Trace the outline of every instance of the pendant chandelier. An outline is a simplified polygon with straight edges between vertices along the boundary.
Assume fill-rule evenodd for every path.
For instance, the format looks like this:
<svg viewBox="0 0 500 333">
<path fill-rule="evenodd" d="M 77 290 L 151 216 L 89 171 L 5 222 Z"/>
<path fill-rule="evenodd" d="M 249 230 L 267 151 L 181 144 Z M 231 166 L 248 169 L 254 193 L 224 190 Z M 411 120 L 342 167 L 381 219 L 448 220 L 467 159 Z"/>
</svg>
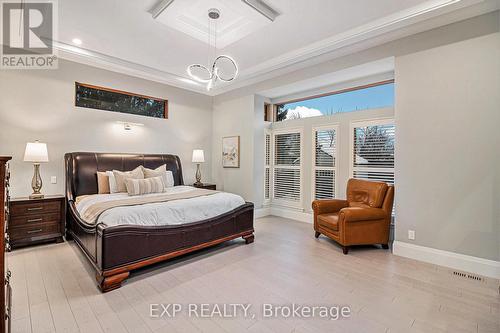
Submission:
<svg viewBox="0 0 500 333">
<path fill-rule="evenodd" d="M 230 82 L 236 78 L 238 74 L 238 68 L 236 62 L 230 56 L 222 55 L 217 56 L 217 21 L 220 17 L 220 10 L 213 8 L 208 10 L 208 65 L 206 66 L 199 64 L 193 64 L 187 67 L 187 74 L 195 81 L 207 84 L 207 91 L 211 90 L 217 81 Z M 212 25 L 213 27 L 214 33 L 212 34 Z M 212 36 L 213 34 L 213 43 L 212 40 Z"/>
</svg>

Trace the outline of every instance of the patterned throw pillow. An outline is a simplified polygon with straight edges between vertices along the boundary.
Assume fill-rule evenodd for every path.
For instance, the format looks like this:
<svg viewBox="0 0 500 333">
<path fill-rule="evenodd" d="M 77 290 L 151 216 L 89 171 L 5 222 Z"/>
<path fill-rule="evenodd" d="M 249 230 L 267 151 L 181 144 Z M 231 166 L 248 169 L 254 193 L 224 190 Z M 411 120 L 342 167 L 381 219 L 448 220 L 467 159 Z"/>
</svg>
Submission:
<svg viewBox="0 0 500 333">
<path fill-rule="evenodd" d="M 165 186 L 162 177 L 151 177 L 153 178 L 139 179 L 129 178 L 125 179 L 127 191 L 129 196 L 133 196 L 154 193 L 161 193 L 165 191 Z"/>
<path fill-rule="evenodd" d="M 144 178 L 161 177 L 162 177 L 164 183 L 166 187 L 173 187 L 174 185 L 174 181 L 172 172 L 170 170 L 166 171 L 166 164 L 163 165 L 155 169 L 150 169 L 143 167 L 142 168 L 144 174 Z"/>
<path fill-rule="evenodd" d="M 144 179 L 144 175 L 142 170 L 142 166 L 140 166 L 135 169 L 131 171 L 125 172 L 114 170 L 113 171 L 114 178 L 116 182 L 116 192 L 127 192 L 126 181 L 126 179 L 130 178 L 137 179 Z M 113 189 L 111 183 L 111 177 L 110 180 L 110 188 L 112 193 L 113 193 Z"/>
</svg>

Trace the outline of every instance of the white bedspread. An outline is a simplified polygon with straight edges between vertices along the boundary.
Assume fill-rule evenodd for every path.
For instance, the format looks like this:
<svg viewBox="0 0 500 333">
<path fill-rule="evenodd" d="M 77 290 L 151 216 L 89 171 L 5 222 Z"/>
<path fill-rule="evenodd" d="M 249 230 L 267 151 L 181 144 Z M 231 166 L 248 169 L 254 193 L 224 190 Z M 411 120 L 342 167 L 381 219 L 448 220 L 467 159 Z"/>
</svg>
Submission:
<svg viewBox="0 0 500 333">
<path fill-rule="evenodd" d="M 242 197 L 234 194 L 223 192 L 219 192 L 211 195 L 179 200 L 131 206 L 116 207 L 103 212 L 98 218 L 97 223 L 103 223 L 109 226 L 122 225 L 146 225 L 150 226 L 173 225 L 195 222 L 214 217 L 230 211 L 246 203 Z M 96 202 L 124 199 L 128 197 L 128 193 L 116 193 L 114 194 L 99 194 L 87 196 L 78 201 L 76 207 L 80 215 L 92 204 Z M 188 186 L 177 186 L 167 189 L 167 192 L 176 193 L 191 191 L 195 188 Z M 160 195 L 162 194 L 148 194 L 144 197 Z"/>
</svg>

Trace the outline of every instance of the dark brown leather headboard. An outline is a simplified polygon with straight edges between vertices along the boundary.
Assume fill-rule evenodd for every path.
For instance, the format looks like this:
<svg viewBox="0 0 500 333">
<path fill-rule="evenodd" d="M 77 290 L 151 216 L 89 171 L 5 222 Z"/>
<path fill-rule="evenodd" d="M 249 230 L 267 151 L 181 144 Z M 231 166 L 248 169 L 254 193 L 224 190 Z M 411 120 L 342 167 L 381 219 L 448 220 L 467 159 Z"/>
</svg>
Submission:
<svg viewBox="0 0 500 333">
<path fill-rule="evenodd" d="M 179 157 L 175 155 L 136 154 L 99 153 L 87 152 L 75 152 L 65 154 L 66 180 L 66 195 L 68 200 L 72 200 L 81 195 L 98 194 L 97 181 L 97 171 L 109 171 L 113 170 L 128 171 L 142 165 L 147 168 L 154 169 L 166 163 L 167 170 L 172 171 L 175 185 L 184 185 L 181 164 Z"/>
</svg>

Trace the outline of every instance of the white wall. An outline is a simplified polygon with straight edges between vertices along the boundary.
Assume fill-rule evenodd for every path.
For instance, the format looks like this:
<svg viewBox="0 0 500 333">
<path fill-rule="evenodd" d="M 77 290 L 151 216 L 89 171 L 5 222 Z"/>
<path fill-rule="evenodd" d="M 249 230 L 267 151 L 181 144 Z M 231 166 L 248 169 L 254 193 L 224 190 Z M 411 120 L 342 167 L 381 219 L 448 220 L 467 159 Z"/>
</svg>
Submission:
<svg viewBox="0 0 500 333">
<path fill-rule="evenodd" d="M 264 120 L 264 106 L 265 98 L 256 94 L 254 97 L 254 142 L 253 163 L 254 167 L 253 172 L 254 177 L 253 182 L 254 191 L 253 200 L 255 207 L 260 208 L 262 207 L 264 201 L 265 161 L 265 129 L 268 125 Z"/>
<path fill-rule="evenodd" d="M 195 168 L 191 162 L 192 149 L 199 148 L 206 150 L 207 163 L 203 164 L 202 172 L 204 182 L 211 179 L 212 98 L 169 86 L 67 61 L 60 60 L 58 70 L 48 70 L 0 71 L 0 154 L 14 156 L 11 166 L 12 176 L 12 196 L 24 196 L 32 193 L 30 184 L 33 171 L 33 165 L 22 162 L 26 142 L 38 139 L 48 144 L 50 162 L 41 166 L 42 179 L 44 183 L 43 192 L 47 194 L 64 193 L 63 155 L 67 152 L 76 151 L 161 153 L 170 153 L 180 155 L 183 165 L 185 183 L 193 183 Z M 99 110 L 74 107 L 74 85 L 75 81 L 169 99 L 169 120 L 137 116 Z M 126 121 L 144 123 L 145 127 L 139 127 L 127 133 L 115 121 Z M 50 176 L 57 176 L 59 182 L 54 185 L 50 183 Z"/>
<path fill-rule="evenodd" d="M 212 156 L 213 162 L 213 179 L 216 183 L 219 189 L 241 195 L 246 201 L 253 201 L 254 197 L 253 179 L 254 137 L 254 96 L 250 95 L 239 98 L 220 102 L 215 97 L 213 108 L 213 134 L 212 138 L 213 152 Z M 222 138 L 227 136 L 240 136 L 240 168 L 222 168 Z"/>
<path fill-rule="evenodd" d="M 264 194 L 264 131 L 266 124 L 264 120 L 264 106 L 265 98 L 258 95 L 250 95 L 233 99 L 219 99 L 215 96 L 213 108 L 213 135 L 212 140 L 213 148 L 212 161 L 213 178 L 219 189 L 241 195 L 246 200 L 254 203 L 256 208 L 262 207 Z M 226 136 L 240 136 L 240 168 L 222 168 L 222 138 Z"/>
<path fill-rule="evenodd" d="M 273 123 L 273 129 L 301 128 L 303 132 L 302 177 L 302 210 L 306 212 L 312 212 L 311 204 L 313 200 L 312 186 L 313 180 L 312 166 L 313 156 L 313 140 L 314 138 L 312 133 L 313 127 L 331 125 L 331 124 L 338 125 L 337 142 L 337 172 L 336 179 L 338 192 L 336 197 L 341 198 L 347 197 L 345 191 L 350 174 L 350 142 L 352 134 L 350 128 L 352 122 L 377 119 L 385 119 L 394 117 L 394 108 L 385 108 L 383 109 L 377 109 L 351 112 L 339 113 L 330 116 L 314 117 L 291 120 Z"/>
<path fill-rule="evenodd" d="M 396 174 L 396 240 L 447 251 L 500 261 L 500 43 L 500 33 L 496 33 L 396 58 L 396 126 L 397 130 L 395 162 Z M 416 241 L 407 240 L 407 229 L 416 230 Z"/>
</svg>

